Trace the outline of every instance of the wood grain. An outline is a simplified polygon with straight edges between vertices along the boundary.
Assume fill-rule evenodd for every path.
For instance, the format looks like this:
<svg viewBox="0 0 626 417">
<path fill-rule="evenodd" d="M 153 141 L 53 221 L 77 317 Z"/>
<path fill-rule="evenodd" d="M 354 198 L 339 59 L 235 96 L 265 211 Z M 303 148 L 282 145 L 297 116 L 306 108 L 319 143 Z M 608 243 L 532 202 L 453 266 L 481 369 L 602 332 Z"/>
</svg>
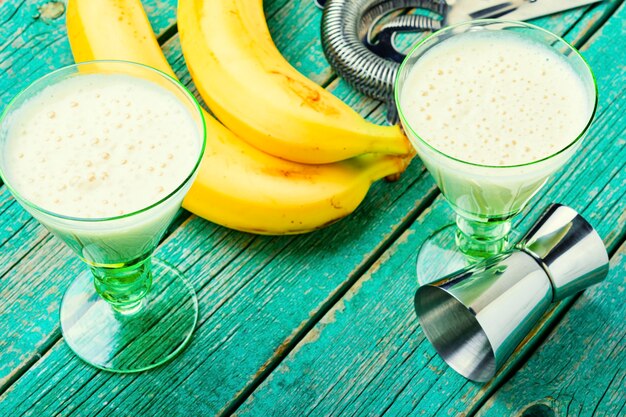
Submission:
<svg viewBox="0 0 626 417">
<path fill-rule="evenodd" d="M 623 300 L 626 287 L 626 245 L 621 246 L 611 263 L 610 274 L 606 281 L 588 290 L 578 299 L 558 326 L 530 359 L 481 409 L 477 416 L 483 417 L 516 416 L 527 416 L 534 415 L 538 417 L 565 416 L 623 416 L 626 411 L 626 343 L 626 305 Z"/>
<path fill-rule="evenodd" d="M 376 255 L 423 207 L 435 193 L 435 187 L 416 162 L 402 180 L 393 184 L 382 183 L 375 186 L 366 203 L 355 216 L 329 229 L 306 236 L 290 238 L 262 238 L 229 231 L 193 217 L 183 224 L 158 253 L 188 272 L 199 294 L 201 305 L 201 324 L 192 344 L 181 358 L 161 370 L 137 376 L 123 377 L 93 370 L 76 359 L 62 342 L 56 344 L 3 396 L 0 410 L 26 410 L 35 398 L 43 398 L 29 413 L 69 413 L 83 404 L 101 409 L 101 394 L 111 403 L 101 411 L 131 409 L 134 400 L 126 395 L 144 391 L 149 386 L 153 396 L 162 397 L 166 404 L 161 404 L 149 395 L 140 395 L 137 407 L 148 406 L 193 410 L 194 404 L 179 393 L 199 387 L 213 390 L 215 397 L 202 405 L 206 413 L 213 413 L 226 406 L 266 364 L 276 351 L 282 348 L 306 328 L 312 314 L 333 300 L 342 288 L 358 277 Z M 30 311 L 13 310 L 10 320 L 26 317 L 32 327 L 50 303 L 36 303 L 37 292 L 28 296 L 8 289 L 3 293 L 7 304 L 14 304 L 16 299 L 30 300 Z M 72 261 L 68 252 L 47 261 L 52 271 L 41 284 L 63 287 L 69 273 L 66 263 Z M 21 341 L 19 335 L 11 332 L 12 352 L 33 353 L 33 340 Z M 182 69 L 177 39 L 173 38 L 164 48 L 172 63 Z M 54 319 L 43 328 L 41 340 L 47 340 L 58 332 Z M 17 279 L 30 262 L 25 261 L 14 268 Z M 44 254 L 52 251 L 52 243 L 47 243 L 36 251 Z M 179 381 L 183 386 L 160 384 L 162 380 Z M 163 395 L 176 395 L 177 401 L 167 401 Z M 127 391 L 121 391 L 122 386 L 131 385 Z M 239 361 L 231 361 L 233 357 L 244 357 Z M 112 390 L 112 383 L 120 390 Z M 61 386 L 67 381 L 72 386 Z"/>
<path fill-rule="evenodd" d="M 589 6 L 588 7 L 588 11 L 583 15 L 581 17 L 577 24 L 565 35 L 565 39 L 569 42 L 575 45 L 581 45 L 587 42 L 588 39 L 595 34 L 600 27 L 607 21 L 621 4 L 623 0 L 604 0 Z"/>
<path fill-rule="evenodd" d="M 74 275 L 80 266 L 66 249 L 56 247 L 61 244 L 50 238 L 46 230 L 21 209 L 3 186 L 0 191 L 2 218 L 2 229 L 0 233 L 0 262 L 0 278 L 0 293 L 4 295 L 0 302 L 0 313 L 7 319 L 3 322 L 20 322 L 36 332 L 30 337 L 24 337 L 19 328 L 14 326 L 0 326 L 0 345 L 3 349 L 0 364 L 0 388 L 29 366 L 59 338 L 56 314 L 49 314 L 52 297 L 56 300 L 51 304 L 58 306 L 66 277 Z M 8 71 L 7 76 L 0 79 L 0 101 L 6 103 L 23 86 L 49 71 L 73 62 L 66 37 L 64 15 L 50 22 L 43 23 L 32 17 L 32 12 L 46 2 L 19 2 L 13 0 L 0 5 L 0 15 L 14 15 L 2 29 L 2 34 L 19 33 L 23 42 L 9 45 L 0 51 L 10 50 L 26 43 L 35 43 L 37 39 L 59 38 L 58 49 L 49 54 L 34 49 L 25 54 L 20 52 L 11 59 L 0 62 L 0 68 Z M 15 286 L 16 279 L 29 279 L 37 264 L 32 260 L 31 253 L 39 253 L 52 268 L 43 270 L 37 277 L 43 281 L 37 285 L 52 286 L 53 282 L 61 287 L 53 293 L 43 292 L 48 295 L 40 303 L 32 302 L 35 296 L 33 291 L 21 292 L 22 286 Z M 175 19 L 175 0 L 147 0 L 143 2 L 155 32 L 159 35 L 169 30 Z M 199 99 L 185 66 L 177 38 L 164 45 L 166 56 L 182 81 L 190 86 Z M 276 3 L 266 3 L 270 27 L 278 26 L 283 21 Z M 277 45 L 293 61 L 288 53 L 300 53 L 300 45 L 285 39 Z M 21 65 L 27 68 L 44 63 L 40 73 L 25 71 L 23 79 L 18 83 L 14 82 L 20 77 L 13 70 Z M 418 191 L 418 197 L 427 197 L 429 192 L 435 192 L 432 183 L 425 186 L 426 191 Z M 301 26 L 291 34 L 296 37 L 303 31 L 313 38 L 311 30 Z M 421 166 L 417 163 L 411 175 L 421 176 Z M 50 251 L 63 259 L 56 262 Z M 300 68 L 307 75 L 313 75 L 314 69 L 307 73 L 306 68 Z M 318 10 L 309 7 L 304 9 L 317 14 Z M 342 91 L 344 97 L 349 97 L 351 91 Z M 322 56 L 321 48 L 317 49 L 317 57 Z M 75 265 L 69 270 L 65 267 L 70 264 Z M 189 213 L 183 213 L 181 218 L 186 218 Z"/>
<path fill-rule="evenodd" d="M 407 381 L 380 370 L 380 366 L 399 372 L 418 371 L 410 366 L 422 358 L 437 366 L 435 375 L 427 368 L 420 374 L 429 381 L 440 381 L 433 391 L 423 391 L 433 406 L 440 400 L 464 402 L 463 391 L 453 389 L 464 382 L 438 373 L 442 367 L 423 346 L 414 347 L 412 337 L 420 338 L 411 314 L 406 315 L 404 294 L 394 295 L 401 306 L 393 311 L 387 303 L 380 311 L 377 304 L 387 302 L 393 290 L 411 292 L 415 284 L 406 282 L 412 273 L 415 249 L 429 232 L 449 222 L 450 210 L 439 201 L 379 260 L 375 261 L 433 198 L 436 192 L 430 179 L 416 161 L 399 183 L 375 185 L 362 208 L 353 216 L 324 231 L 301 237 L 267 238 L 232 232 L 191 216 L 160 248 L 158 254 L 186 271 L 198 293 L 201 311 L 200 325 L 190 347 L 170 365 L 139 375 L 115 375 L 95 370 L 76 359 L 59 338 L 54 311 L 67 280 L 80 266 L 58 243 L 35 232 L 38 226 L 20 226 L 21 210 L 16 207 L 12 218 L 2 217 L 3 227 L 12 251 L 36 241 L 24 254 L 38 256 L 34 259 L 23 256 L 8 269 L 11 279 L 0 279 L 0 315 L 10 306 L 16 306 L 1 318 L 21 326 L 0 327 L 0 340 L 14 343 L 0 353 L 0 364 L 11 363 L 7 368 L 0 367 L 0 385 L 5 371 L 17 368 L 29 369 L 0 399 L 0 415 L 208 415 L 233 410 L 307 333 L 300 346 L 317 346 L 313 352 L 330 351 L 337 360 L 324 361 L 326 369 L 280 366 L 274 380 L 288 374 L 290 385 L 277 385 L 280 402 L 263 390 L 243 410 L 255 414 L 261 412 L 259 396 L 266 402 L 264 407 L 278 411 L 289 397 L 294 405 L 286 415 L 301 415 L 308 405 L 302 398 L 311 398 L 320 403 L 319 415 L 331 401 L 341 406 L 353 394 L 347 381 L 357 381 L 362 375 L 348 367 L 335 352 L 341 350 L 356 355 L 361 370 L 375 372 L 391 384 L 376 388 L 377 381 L 356 401 L 376 402 L 378 397 L 366 398 L 370 391 L 383 397 L 403 397 L 401 388 Z M 302 73 L 328 86 L 334 93 L 376 121 L 384 119 L 379 105 L 356 94 L 329 71 L 317 42 L 319 13 L 308 0 L 291 1 L 266 2 L 271 31 L 280 49 Z M 623 235 L 625 218 L 615 215 L 624 211 L 624 187 L 619 148 L 614 143 L 597 150 L 588 149 L 562 176 L 561 183 L 572 181 L 562 192 L 551 192 L 544 199 L 561 198 L 581 209 L 591 203 L 586 213 L 606 221 L 607 242 L 617 242 Z M 360 300 L 363 311 L 344 327 L 319 326 L 306 333 L 339 299 L 343 298 L 324 319 L 345 315 L 353 301 Z M 564 35 L 585 11 L 580 9 L 540 20 L 544 26 Z M 378 331 L 388 330 L 389 335 L 374 343 L 369 339 L 353 346 L 351 336 L 368 333 L 360 329 L 379 316 Z M 176 37 L 163 47 L 185 81 L 190 81 L 184 71 Z M 606 142 L 620 136 L 608 123 L 624 123 L 615 112 L 606 111 L 608 119 L 596 133 L 606 135 Z M 379 348 L 402 351 L 408 346 L 415 348 L 415 355 L 377 357 Z M 319 345 L 329 337 L 326 328 L 346 331 L 337 335 L 337 345 Z M 466 388 L 468 395 L 475 395 L 475 405 L 485 400 L 489 392 Z M 373 280 L 383 282 L 364 296 L 361 290 Z M 338 369 L 341 378 L 319 379 L 323 375 Z M 603 66 L 602 75 L 609 88 L 614 83 Z M 373 411 L 375 407 L 362 406 L 358 411 Z M 597 164 L 599 169 L 590 176 L 590 168 Z M 533 216 L 528 216 L 522 226 L 526 227 Z M 23 339 L 21 329 L 31 329 Z M 313 378 L 318 386 L 305 385 Z M 603 159 L 602 151 L 614 157 Z M 589 146 L 599 143 L 597 135 Z M 368 268 L 369 274 L 357 281 Z M 35 57 L 33 67 L 41 64 Z"/>
<path fill-rule="evenodd" d="M 74 63 L 69 44 L 65 24 L 65 1 L 49 0 L 8 0 L 0 3 L 0 18 L 3 22 L 0 26 L 0 103 L 6 105 L 11 98 L 30 83 L 54 69 Z M 158 36 L 166 32 L 175 22 L 176 0 L 142 0 L 153 29 Z"/>
<path fill-rule="evenodd" d="M 537 344 L 571 305 L 572 299 L 555 307 L 494 380 L 483 386 L 470 383 L 449 369 L 424 339 L 414 317 L 411 300 L 415 289 L 414 274 L 415 250 L 425 238 L 445 224 L 447 207 L 439 200 L 407 231 L 322 319 L 238 411 L 239 415 L 343 415 L 471 415 L 528 356 Z M 598 116 L 583 148 L 568 167 L 542 193 L 517 226 L 523 231 L 540 213 L 539 207 L 552 200 L 566 203 L 583 212 L 596 226 L 610 248 L 614 249 L 624 237 L 626 225 L 626 154 L 623 141 L 624 133 L 623 107 L 626 103 L 622 73 L 613 71 L 626 57 L 626 52 L 615 39 L 623 36 L 622 25 L 624 13 L 622 8 L 585 48 L 585 55 L 596 72 L 601 98 Z M 491 415 L 510 415 L 496 412 Z"/>
</svg>

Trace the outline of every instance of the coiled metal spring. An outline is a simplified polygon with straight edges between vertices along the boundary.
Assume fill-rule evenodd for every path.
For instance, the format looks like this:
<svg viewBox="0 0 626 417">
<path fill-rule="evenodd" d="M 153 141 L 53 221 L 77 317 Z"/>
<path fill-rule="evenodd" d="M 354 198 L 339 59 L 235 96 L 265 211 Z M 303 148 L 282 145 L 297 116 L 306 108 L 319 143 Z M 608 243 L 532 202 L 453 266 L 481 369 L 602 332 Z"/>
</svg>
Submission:
<svg viewBox="0 0 626 417">
<path fill-rule="evenodd" d="M 448 6 L 444 0 L 329 0 L 325 3 L 321 29 L 322 47 L 329 62 L 338 74 L 357 90 L 368 96 L 388 103 L 388 119 L 392 122 L 396 121 L 395 105 L 393 99 L 393 86 L 399 67 L 399 63 L 404 56 L 393 48 L 393 35 L 398 32 L 432 31 L 441 28 L 441 21 L 422 15 L 401 15 L 381 27 L 376 43 L 366 45 L 372 27 L 380 17 L 399 10 L 415 8 L 426 9 L 444 17 Z"/>
</svg>

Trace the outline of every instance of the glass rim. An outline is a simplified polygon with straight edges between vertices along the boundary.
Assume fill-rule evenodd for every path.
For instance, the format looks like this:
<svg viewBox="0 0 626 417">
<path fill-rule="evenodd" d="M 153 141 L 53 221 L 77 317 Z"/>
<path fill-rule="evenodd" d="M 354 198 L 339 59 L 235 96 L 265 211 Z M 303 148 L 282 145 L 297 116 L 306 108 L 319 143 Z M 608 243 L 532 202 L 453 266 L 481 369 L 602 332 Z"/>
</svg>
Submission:
<svg viewBox="0 0 626 417">
<path fill-rule="evenodd" d="M 596 78 L 589 64 L 578 50 L 560 36 L 545 29 L 535 25 L 525 22 L 502 19 L 477 19 L 475 20 L 463 22 L 443 28 L 432 33 L 413 46 L 402 62 L 395 77 L 394 86 L 394 98 L 399 117 L 402 122 L 403 127 L 408 128 L 413 135 L 422 143 L 437 154 L 462 164 L 484 168 L 497 169 L 517 168 L 529 166 L 549 160 L 563 153 L 572 147 L 582 139 L 591 125 L 597 109 L 598 101 L 598 90 Z M 557 41 L 563 44 L 579 58 L 584 64 L 590 74 L 593 85 L 593 107 L 586 124 L 581 131 L 568 145 L 553 153 L 540 159 L 519 164 L 509 165 L 491 165 L 472 162 L 451 156 L 434 147 L 430 143 L 421 136 L 415 130 L 407 120 L 403 113 L 400 101 L 400 95 L 398 86 L 401 75 L 407 66 L 409 60 L 423 45 L 434 37 L 441 34 L 463 26 L 483 26 L 487 24 L 500 24 L 498 23 L 513 24 L 542 32 L 552 37 Z"/>
<path fill-rule="evenodd" d="M 12 98 L 0 115 L 0 127 L 3 123 L 17 100 L 39 83 L 48 78 L 79 67 L 97 64 L 111 64 L 141 68 L 154 73 L 168 80 L 186 96 L 197 110 L 202 126 L 200 130 L 202 141 L 197 160 L 190 172 L 178 186 L 164 197 L 147 206 L 131 212 L 120 215 L 107 217 L 78 217 L 61 214 L 43 208 L 26 198 L 13 187 L 7 179 L 3 167 L 4 163 L 0 163 L 0 177 L 10 192 L 17 198 L 29 207 L 52 217 L 64 220 L 85 223 L 100 223 L 128 218 L 148 211 L 160 205 L 172 197 L 186 185 L 196 172 L 202 160 L 206 146 L 206 124 L 203 110 L 195 96 L 178 80 L 169 74 L 150 66 L 136 62 L 124 60 L 90 60 L 61 67 L 42 76 L 31 82 Z"/>
</svg>

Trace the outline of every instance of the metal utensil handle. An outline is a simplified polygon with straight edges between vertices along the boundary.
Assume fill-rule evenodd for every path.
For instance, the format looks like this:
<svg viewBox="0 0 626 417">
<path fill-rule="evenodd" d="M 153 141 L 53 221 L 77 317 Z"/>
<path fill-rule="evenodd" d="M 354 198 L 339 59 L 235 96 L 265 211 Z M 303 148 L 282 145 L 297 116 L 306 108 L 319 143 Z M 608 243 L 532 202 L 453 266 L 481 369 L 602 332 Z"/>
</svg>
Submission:
<svg viewBox="0 0 626 417">
<path fill-rule="evenodd" d="M 401 63 L 403 59 L 407 56 L 397 48 L 395 44 L 395 37 L 397 33 L 411 33 L 425 31 L 436 31 L 442 27 L 441 21 L 422 15 L 401 15 L 384 24 L 373 39 L 368 38 L 367 47 L 379 56 Z"/>
</svg>

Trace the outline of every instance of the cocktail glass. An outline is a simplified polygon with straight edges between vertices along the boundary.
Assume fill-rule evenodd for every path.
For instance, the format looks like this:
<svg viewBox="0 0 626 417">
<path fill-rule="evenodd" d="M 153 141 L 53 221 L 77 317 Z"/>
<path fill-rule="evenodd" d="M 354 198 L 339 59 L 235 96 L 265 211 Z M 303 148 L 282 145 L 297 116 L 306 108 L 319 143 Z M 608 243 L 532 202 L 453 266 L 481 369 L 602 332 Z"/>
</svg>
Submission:
<svg viewBox="0 0 626 417">
<path fill-rule="evenodd" d="M 155 367 L 174 357 L 189 342 L 197 321 L 198 307 L 195 291 L 178 270 L 164 262 L 150 257 L 180 208 L 183 198 L 193 182 L 204 151 L 205 141 L 204 120 L 198 103 L 185 87 L 169 76 L 147 66 L 123 61 L 93 61 L 59 69 L 35 81 L 12 100 L 5 110 L 0 121 L 0 175 L 15 198 L 30 214 L 74 251 L 89 268 L 73 279 L 63 298 L 60 310 L 62 333 L 67 344 L 78 356 L 88 363 L 102 369 L 119 372 L 137 372 Z M 149 206 L 128 214 L 106 218 L 78 218 L 55 213 L 38 206 L 24 197 L 18 188 L 13 187 L 11 173 L 7 169 L 5 153 L 13 112 L 28 104 L 28 100 L 49 86 L 71 77 L 79 77 L 88 74 L 124 74 L 148 80 L 177 97 L 197 126 L 197 161 L 183 182 L 167 196 Z"/>
<path fill-rule="evenodd" d="M 578 51 L 558 36 L 536 26 L 527 23 L 498 20 L 476 20 L 445 28 L 433 34 L 415 46 L 402 63 L 395 84 L 395 98 L 402 125 L 418 154 L 456 214 L 456 223 L 446 227 L 433 234 L 422 246 L 418 254 L 417 267 L 418 280 L 421 285 L 485 258 L 502 252 L 512 245 L 511 232 L 512 218 L 519 213 L 546 182 L 550 175 L 562 167 L 579 148 L 594 115 L 597 102 L 597 90 L 595 80 L 590 68 Z M 423 138 L 429 133 L 420 131 L 420 127 L 408 120 L 403 110 L 402 93 L 408 75 L 413 67 L 427 51 L 450 38 L 474 31 L 510 31 L 547 46 L 565 58 L 583 81 L 592 110 L 584 129 L 565 147 L 542 159 L 524 164 L 507 166 L 478 164 L 451 157 L 432 146 Z"/>
</svg>

